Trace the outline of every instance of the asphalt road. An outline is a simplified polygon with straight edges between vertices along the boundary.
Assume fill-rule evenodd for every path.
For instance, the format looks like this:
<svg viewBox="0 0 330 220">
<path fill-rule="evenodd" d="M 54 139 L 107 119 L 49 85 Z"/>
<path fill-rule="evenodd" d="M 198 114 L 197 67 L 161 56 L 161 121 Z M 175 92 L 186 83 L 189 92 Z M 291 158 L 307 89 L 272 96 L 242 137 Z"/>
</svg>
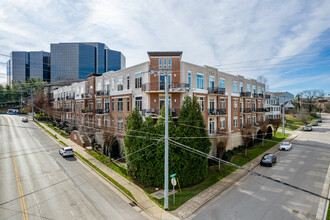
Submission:
<svg viewBox="0 0 330 220">
<path fill-rule="evenodd" d="M 210 201 L 192 215 L 189 219 L 196 219 L 201 220 L 205 219 L 244 220 L 266 220 L 301 219 L 315 219 L 320 199 L 320 198 L 260 177 L 247 175 L 238 182 L 232 187 Z M 294 185 L 321 195 L 330 162 L 330 115 L 323 115 L 323 122 L 316 127 L 313 127 L 313 132 L 304 132 L 293 141 L 293 149 L 287 152 L 282 151 L 277 153 L 277 164 L 273 167 L 262 167 L 258 166 L 255 171 Z"/>
<path fill-rule="evenodd" d="M 31 122 L 27 123 L 22 122 L 19 116 L 0 115 L 0 219 L 78 219 L 146 219 L 126 201 L 118 193 L 113 191 L 113 187 L 102 179 L 90 169 L 84 165 L 74 157 L 68 158 L 62 158 L 58 153 L 59 145 Z"/>
</svg>

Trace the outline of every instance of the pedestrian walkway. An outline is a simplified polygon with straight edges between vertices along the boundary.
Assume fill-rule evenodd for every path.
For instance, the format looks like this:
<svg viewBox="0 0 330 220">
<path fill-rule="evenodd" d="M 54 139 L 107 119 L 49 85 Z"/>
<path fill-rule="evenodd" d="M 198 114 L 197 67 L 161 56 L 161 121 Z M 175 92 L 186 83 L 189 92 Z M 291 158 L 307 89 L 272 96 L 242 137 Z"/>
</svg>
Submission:
<svg viewBox="0 0 330 220">
<path fill-rule="evenodd" d="M 234 184 L 240 179 L 248 173 L 244 170 L 238 169 L 218 182 L 213 185 L 192 198 L 186 202 L 176 210 L 171 212 L 174 215 L 182 219 L 189 217 L 192 214 L 198 209 L 209 201 Z M 261 159 L 260 155 L 243 166 L 245 168 L 251 170 L 258 166 Z M 291 141 L 303 132 L 299 129 L 295 130 L 296 131 L 291 131 L 291 135 L 283 141 Z M 280 143 L 279 143 L 274 146 L 264 153 L 273 153 L 277 152 L 279 147 Z"/>
<path fill-rule="evenodd" d="M 41 122 L 38 122 L 51 133 L 57 136 L 57 138 L 65 143 L 71 147 L 78 153 L 92 163 L 101 170 L 116 181 L 121 185 L 131 192 L 134 197 L 137 201 L 136 202 L 142 210 L 143 210 L 150 216 L 154 219 L 158 219 L 162 220 L 169 219 L 179 219 L 170 213 L 162 209 L 151 200 L 145 193 L 142 189 L 113 170 L 102 163 L 86 152 L 86 150 L 68 138 L 63 137 L 50 128 L 45 124 Z"/>
</svg>

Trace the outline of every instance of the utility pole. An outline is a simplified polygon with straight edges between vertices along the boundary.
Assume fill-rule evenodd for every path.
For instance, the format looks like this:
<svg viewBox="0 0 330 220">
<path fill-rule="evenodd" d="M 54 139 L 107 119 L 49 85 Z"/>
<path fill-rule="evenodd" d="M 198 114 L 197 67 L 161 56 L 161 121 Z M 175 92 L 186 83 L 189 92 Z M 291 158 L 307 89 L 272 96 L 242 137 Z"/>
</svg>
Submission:
<svg viewBox="0 0 330 220">
<path fill-rule="evenodd" d="M 283 102 L 282 113 L 283 111 L 282 122 L 282 135 L 285 136 L 285 106 Z"/>
<path fill-rule="evenodd" d="M 168 150 L 169 152 L 168 145 L 168 106 L 169 102 L 168 97 L 168 74 L 167 72 L 164 74 L 165 78 L 165 167 L 164 180 L 165 190 L 164 188 L 165 193 L 164 202 L 164 208 L 167 212 L 168 208 L 168 183 L 169 179 L 168 160 Z"/>
<path fill-rule="evenodd" d="M 31 88 L 31 99 L 32 113 L 32 119 L 34 122 L 34 111 L 33 100 L 33 96 L 32 85 Z"/>
<path fill-rule="evenodd" d="M 20 112 L 22 115 L 22 87 L 20 87 Z"/>
</svg>

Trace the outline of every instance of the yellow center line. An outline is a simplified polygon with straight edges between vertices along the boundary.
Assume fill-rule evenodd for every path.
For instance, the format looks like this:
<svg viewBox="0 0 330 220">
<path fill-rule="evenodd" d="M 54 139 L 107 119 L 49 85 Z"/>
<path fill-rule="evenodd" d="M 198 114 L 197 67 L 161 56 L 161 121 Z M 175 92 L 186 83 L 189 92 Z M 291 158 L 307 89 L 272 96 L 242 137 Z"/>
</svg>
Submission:
<svg viewBox="0 0 330 220">
<path fill-rule="evenodd" d="M 21 206 L 23 216 L 24 220 L 28 220 L 28 212 L 27 212 L 25 200 L 20 178 L 16 162 L 15 155 L 12 149 L 12 142 L 10 142 L 10 151 L 11 149 L 12 160 L 14 168 L 16 180 L 19 193 Z M 8 124 L 6 123 L 7 127 L 8 130 Z M 6 122 L 7 122 L 8 121 L 4 121 Z"/>
</svg>

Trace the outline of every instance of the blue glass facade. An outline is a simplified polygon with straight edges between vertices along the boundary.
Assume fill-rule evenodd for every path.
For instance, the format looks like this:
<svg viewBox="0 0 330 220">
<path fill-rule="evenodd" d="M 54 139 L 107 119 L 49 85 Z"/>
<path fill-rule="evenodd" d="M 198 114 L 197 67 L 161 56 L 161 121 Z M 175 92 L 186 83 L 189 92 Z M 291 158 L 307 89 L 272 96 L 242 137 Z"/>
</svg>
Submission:
<svg viewBox="0 0 330 220">
<path fill-rule="evenodd" d="M 51 83 L 58 81 L 68 79 L 86 79 L 89 74 L 93 73 L 97 73 L 101 74 L 107 71 L 114 70 L 119 70 L 126 67 L 126 61 L 124 57 L 121 52 L 110 50 L 105 44 L 96 42 L 88 42 L 84 43 L 67 43 L 51 44 Z"/>
</svg>

